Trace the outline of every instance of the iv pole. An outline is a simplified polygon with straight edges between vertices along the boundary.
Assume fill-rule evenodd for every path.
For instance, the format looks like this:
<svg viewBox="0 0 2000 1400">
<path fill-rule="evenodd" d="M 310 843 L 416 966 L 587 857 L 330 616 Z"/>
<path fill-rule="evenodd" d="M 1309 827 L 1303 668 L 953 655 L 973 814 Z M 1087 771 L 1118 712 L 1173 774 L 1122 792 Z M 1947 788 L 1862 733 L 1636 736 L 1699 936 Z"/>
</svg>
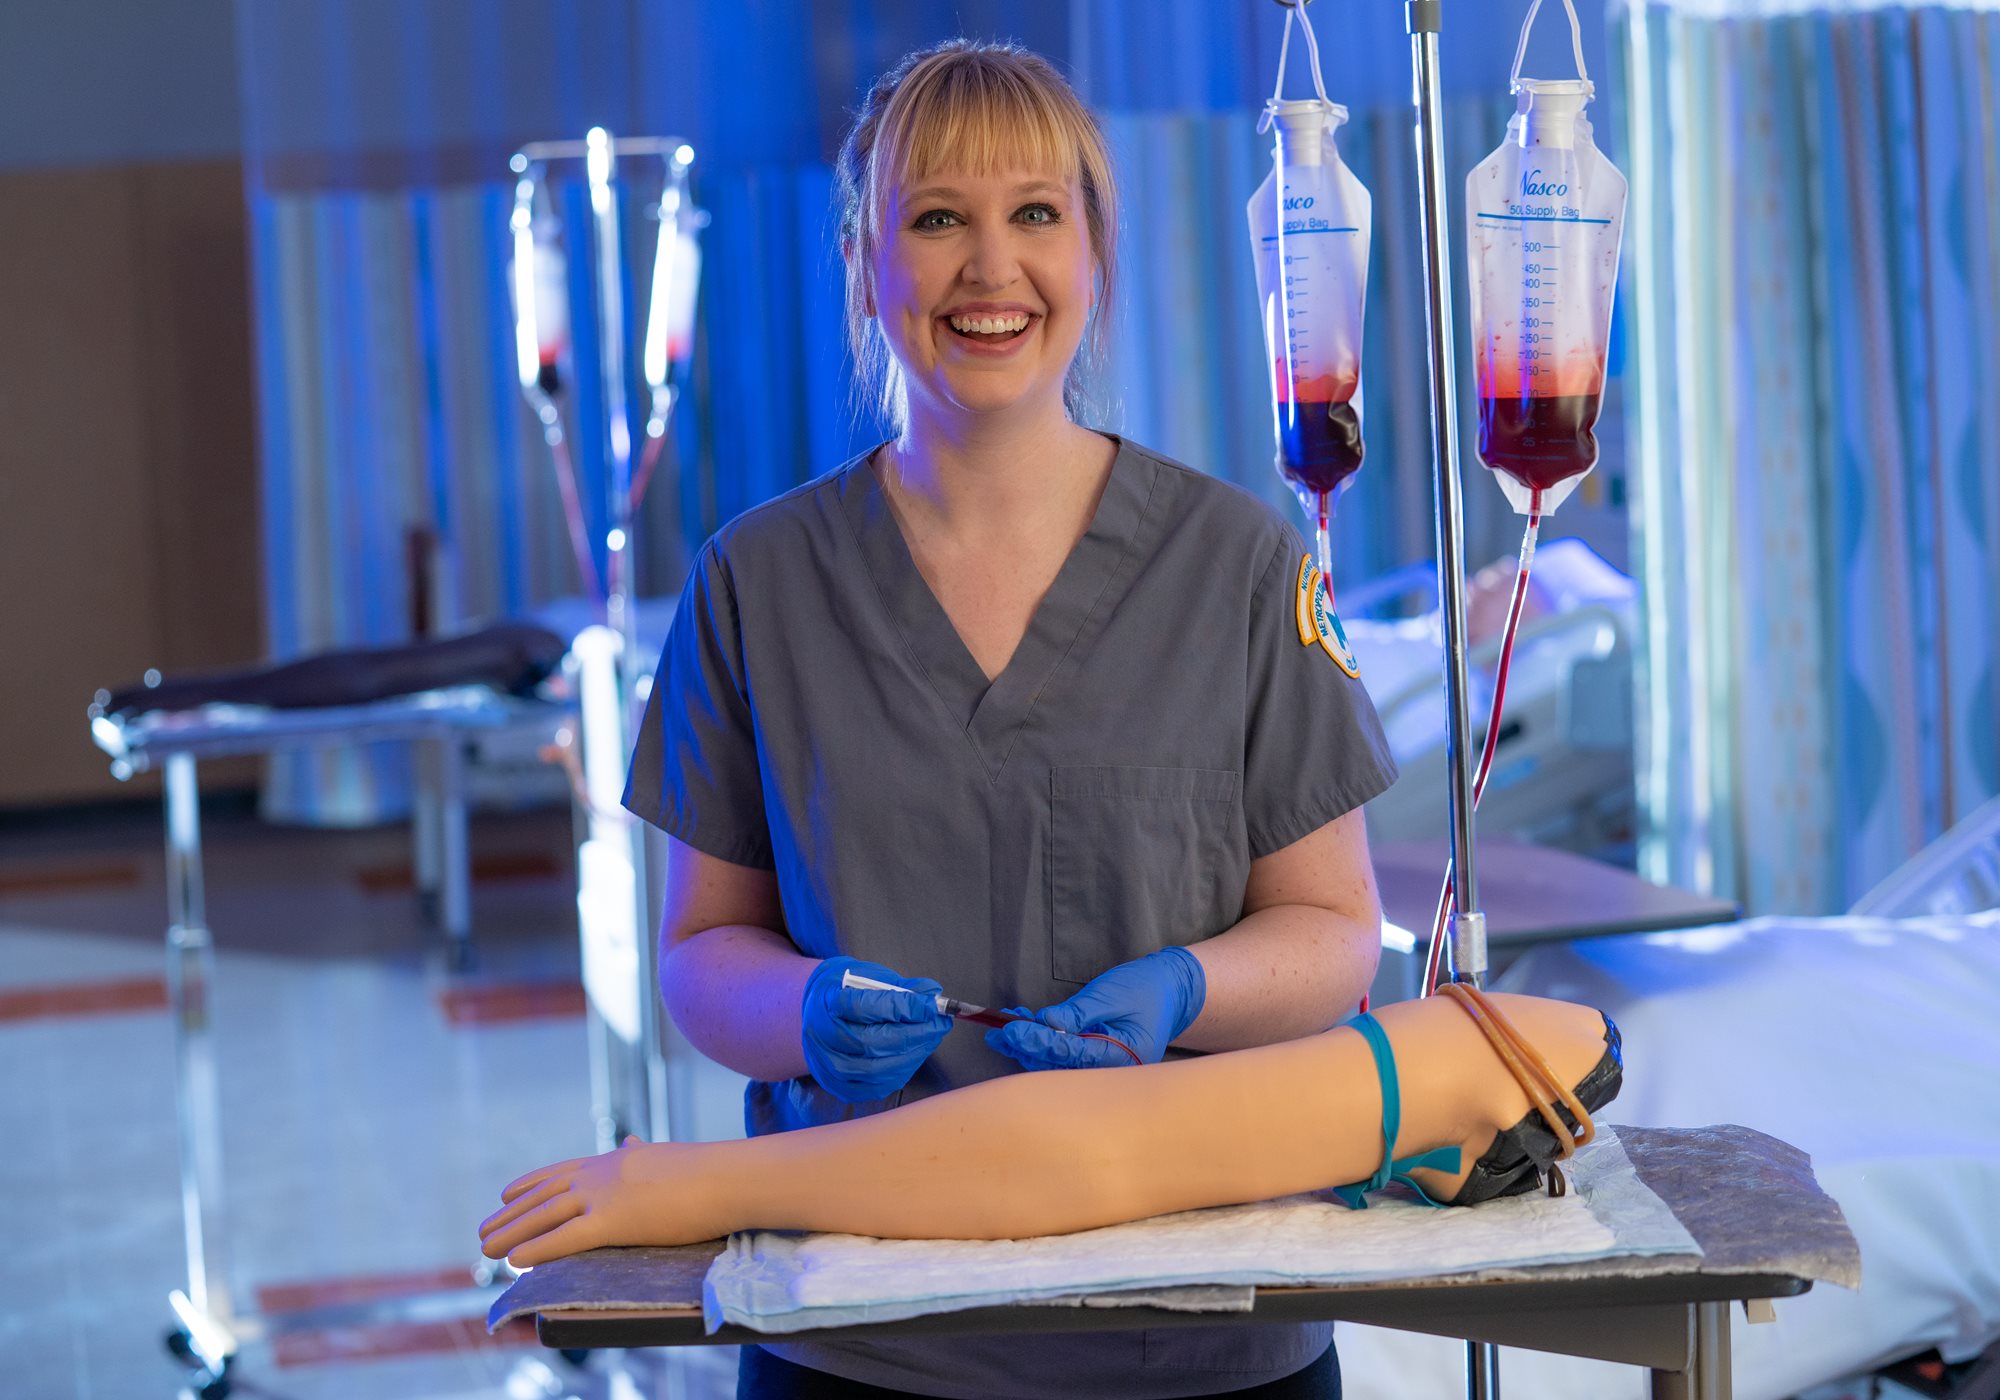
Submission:
<svg viewBox="0 0 2000 1400">
<path fill-rule="evenodd" d="M 1448 926 L 1451 977 L 1483 988 L 1487 975 L 1486 916 L 1478 909 L 1473 820 L 1473 776 L 1469 710 L 1463 555 L 1462 482 L 1458 454 L 1455 346 L 1444 179 L 1438 46 L 1443 0 L 1406 0 L 1406 26 L 1411 38 L 1423 241 L 1435 483 L 1438 579 L 1446 665 L 1448 806 L 1452 836 L 1454 914 Z M 1470 1400 L 1499 1400 L 1498 1348 L 1489 1343 L 1467 1342 L 1467 1393 Z M 1312 0 L 1275 0 L 1282 7 L 1309 4 Z"/>
<path fill-rule="evenodd" d="M 1454 328 L 1444 183 L 1438 47 L 1443 0 L 1406 0 L 1406 19 L 1412 47 L 1424 253 L 1436 501 L 1437 563 L 1446 665 L 1448 799 L 1453 851 L 1453 887 L 1456 909 L 1448 928 L 1451 978 L 1483 988 L 1487 971 L 1485 915 L 1478 908 L 1473 817 L 1473 781 L 1468 698 L 1461 477 L 1458 453 Z M 1489 1343 L 1466 1343 L 1468 1400 L 1499 1400 L 1498 1349 Z"/>
</svg>

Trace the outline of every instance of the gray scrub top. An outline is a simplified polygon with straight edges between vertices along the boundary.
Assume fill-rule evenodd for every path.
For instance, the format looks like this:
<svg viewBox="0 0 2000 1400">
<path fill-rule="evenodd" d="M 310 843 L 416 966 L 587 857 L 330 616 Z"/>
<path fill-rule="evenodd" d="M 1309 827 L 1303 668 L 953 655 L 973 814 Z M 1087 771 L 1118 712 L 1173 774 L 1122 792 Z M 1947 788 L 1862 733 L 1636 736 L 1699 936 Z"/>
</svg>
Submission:
<svg viewBox="0 0 2000 1400">
<path fill-rule="evenodd" d="M 1100 971 L 1166 946 L 1199 943 L 1238 922 L 1251 861 L 1300 839 L 1386 789 L 1396 770 L 1371 702 L 1309 617 L 1305 545 L 1287 520 L 1249 493 L 1122 440 L 1100 502 L 1002 673 L 989 683 L 916 567 L 866 454 L 729 522 L 699 552 L 657 671 L 624 799 L 628 809 L 692 847 L 729 862 L 776 870 L 787 936 L 809 957 L 847 954 L 939 981 L 952 996 L 984 1005 L 1041 1007 L 1067 998 Z M 1326 1326 L 1231 1327 L 1064 1337 L 783 1345 L 780 1355 L 867 1383 L 944 1396 L 1173 1396 L 1260 1385 L 1311 1361 L 1330 1335 Z M 961 1024 L 895 1098 L 851 1106 L 807 1078 L 749 1086 L 746 1125 L 754 1135 L 859 1116 L 1019 1068 L 985 1046 L 981 1028 Z"/>
</svg>

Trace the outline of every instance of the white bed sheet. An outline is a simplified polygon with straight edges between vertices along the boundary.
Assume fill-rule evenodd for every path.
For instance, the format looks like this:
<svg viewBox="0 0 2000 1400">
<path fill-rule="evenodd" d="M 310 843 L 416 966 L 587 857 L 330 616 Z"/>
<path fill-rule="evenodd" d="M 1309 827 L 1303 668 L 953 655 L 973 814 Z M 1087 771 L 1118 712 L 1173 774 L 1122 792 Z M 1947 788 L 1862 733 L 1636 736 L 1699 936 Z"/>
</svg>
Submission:
<svg viewBox="0 0 2000 1400">
<path fill-rule="evenodd" d="M 1777 1323 L 1750 1327 L 1734 1309 L 1735 1377 L 1738 1400 L 1773 1400 L 1932 1345 L 1951 1357 L 1973 1354 L 2000 1335 L 2000 912 L 1931 919 L 1762 919 L 1707 929 L 1542 947 L 1517 962 L 1496 986 L 1601 1005 L 1625 1032 L 1627 1080 L 1612 1112 L 1619 1121 L 1664 1126 L 1743 1122 L 1808 1150 L 1822 1186 L 1840 1203 L 1861 1246 L 1864 1282 L 1858 1293 L 1825 1286 L 1776 1305 Z M 1345 1325 L 1336 1332 L 1349 1398 L 1365 1400 L 1462 1394 L 1463 1344 Z M 1502 1372 L 1505 1392 L 1557 1400 L 1640 1400 L 1647 1384 L 1637 1369 L 1508 1350 Z"/>
</svg>

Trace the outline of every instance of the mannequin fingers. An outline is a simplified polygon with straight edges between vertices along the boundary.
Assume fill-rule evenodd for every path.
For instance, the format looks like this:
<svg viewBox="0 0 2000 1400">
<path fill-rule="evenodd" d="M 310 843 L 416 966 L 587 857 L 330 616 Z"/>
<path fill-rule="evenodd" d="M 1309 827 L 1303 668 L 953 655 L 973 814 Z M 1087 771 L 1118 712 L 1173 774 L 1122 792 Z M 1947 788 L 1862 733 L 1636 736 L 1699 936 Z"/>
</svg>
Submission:
<svg viewBox="0 0 2000 1400">
<path fill-rule="evenodd" d="M 521 1195 L 488 1217 L 479 1227 L 482 1241 L 524 1215 L 566 1191 L 571 1180 L 564 1176 L 545 1180 L 534 1189 Z"/>
<path fill-rule="evenodd" d="M 589 1159 L 580 1157 L 545 1166 L 515 1179 L 502 1189 L 501 1197 L 502 1203 L 509 1203 L 552 1175 L 571 1171 Z"/>
<path fill-rule="evenodd" d="M 540 1205 L 483 1241 L 481 1251 L 491 1258 L 512 1257 L 522 1245 L 554 1230 L 561 1225 L 582 1215 L 586 1209 L 578 1194 L 567 1192 Z"/>
<path fill-rule="evenodd" d="M 517 1267 L 530 1267 L 596 1247 L 600 1244 L 591 1216 L 585 1211 L 513 1250 L 508 1257 L 509 1263 Z"/>
</svg>

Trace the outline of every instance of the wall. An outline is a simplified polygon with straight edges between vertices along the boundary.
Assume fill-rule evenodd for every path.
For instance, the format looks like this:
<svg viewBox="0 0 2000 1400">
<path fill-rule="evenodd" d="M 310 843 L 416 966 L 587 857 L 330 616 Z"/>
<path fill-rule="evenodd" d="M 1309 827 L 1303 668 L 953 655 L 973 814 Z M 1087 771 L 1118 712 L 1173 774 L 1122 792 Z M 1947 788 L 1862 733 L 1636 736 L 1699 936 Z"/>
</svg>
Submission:
<svg viewBox="0 0 2000 1400">
<path fill-rule="evenodd" d="M 117 785 L 88 737 L 84 711 L 95 688 L 133 681 L 148 667 L 190 669 L 252 662 L 262 654 L 249 294 L 232 12 L 228 0 L 179 0 L 173 5 L 82 0 L 74 4 L 0 6 L 0 413 L 0 651 L 12 664 L 0 697 L 0 808 L 150 794 L 151 784 Z M 246 784 L 255 771 L 243 764 L 204 766 L 207 787 Z"/>
</svg>

